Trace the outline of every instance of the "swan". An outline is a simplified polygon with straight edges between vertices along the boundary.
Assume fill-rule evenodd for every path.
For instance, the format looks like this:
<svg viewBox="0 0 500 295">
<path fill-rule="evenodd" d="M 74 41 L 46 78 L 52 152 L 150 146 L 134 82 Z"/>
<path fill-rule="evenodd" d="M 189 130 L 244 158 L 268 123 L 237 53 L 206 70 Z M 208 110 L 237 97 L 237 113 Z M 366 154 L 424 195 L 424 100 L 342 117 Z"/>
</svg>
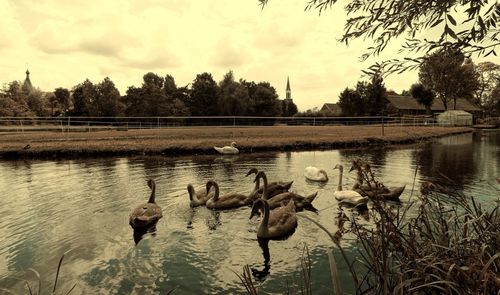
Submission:
<svg viewBox="0 0 500 295">
<path fill-rule="evenodd" d="M 322 182 L 327 182 L 329 179 L 327 174 L 325 170 L 312 166 L 309 166 L 305 168 L 305 170 L 304 174 L 305 178 L 311 181 Z"/>
<path fill-rule="evenodd" d="M 317 197 L 317 192 L 305 197 L 293 192 L 284 192 L 274 196 L 269 200 L 267 191 L 268 189 L 267 179 L 263 171 L 259 171 L 256 176 L 254 181 L 257 182 L 261 177 L 263 181 L 263 190 L 262 199 L 266 200 L 270 209 L 273 209 L 279 207 L 284 203 L 287 204 L 291 199 L 295 204 L 296 209 L 300 210 L 304 208 L 304 207 L 308 207 L 312 206 L 312 202 Z"/>
<path fill-rule="evenodd" d="M 257 199 L 253 204 L 250 219 L 257 214 L 258 210 L 262 210 L 264 215 L 260 225 L 257 230 L 257 237 L 259 238 L 274 239 L 282 237 L 293 232 L 297 225 L 297 218 L 295 212 L 296 208 L 294 202 L 290 202 L 285 206 L 272 210 L 271 211 L 267 201 L 263 199 Z"/>
<path fill-rule="evenodd" d="M 207 183 L 207 188 L 209 191 L 212 186 L 216 189 L 215 190 L 213 197 L 206 201 L 206 207 L 210 209 L 226 209 L 235 208 L 251 204 L 254 200 L 249 196 L 233 192 L 229 193 L 219 196 L 219 187 L 217 183 L 213 180 L 209 180 Z"/>
<path fill-rule="evenodd" d="M 187 189 L 189 194 L 190 202 L 190 206 L 192 207 L 196 207 L 205 205 L 208 199 L 212 198 L 214 196 L 215 192 L 214 190 L 209 190 L 209 186 L 208 188 L 209 183 L 207 182 L 205 188 L 197 191 L 196 192 L 192 184 L 188 184 Z"/>
<path fill-rule="evenodd" d="M 220 153 L 223 154 L 238 154 L 239 152 L 238 148 L 236 148 L 236 143 L 232 141 L 230 146 L 218 147 L 214 146 L 214 149 Z"/>
<path fill-rule="evenodd" d="M 343 165 L 337 164 L 334 168 L 334 169 L 338 169 L 340 173 L 339 178 L 338 186 L 336 191 L 333 194 L 337 201 L 338 200 L 342 205 L 342 203 L 347 204 L 354 206 L 366 206 L 368 199 L 367 197 L 364 197 L 357 192 L 353 190 L 343 190 L 342 187 Z"/>
<path fill-rule="evenodd" d="M 362 195 L 373 199 L 375 198 L 384 200 L 399 201 L 399 197 L 403 192 L 406 185 L 399 187 L 393 187 L 389 188 L 385 186 L 381 183 L 367 184 L 363 184 L 364 176 L 362 168 L 359 161 L 354 161 L 350 171 L 357 170 L 357 180 L 352 189 Z M 363 166 L 367 174 L 372 175 L 370 166 L 367 164 Z"/>
<path fill-rule="evenodd" d="M 155 203 L 155 189 L 156 185 L 154 179 L 149 179 L 147 183 L 151 190 L 151 194 L 148 202 L 141 205 L 134 209 L 129 218 L 129 223 L 132 228 L 142 228 L 151 226 L 155 224 L 162 216 L 162 208 Z"/>
<path fill-rule="evenodd" d="M 262 176 L 263 180 L 267 183 L 267 198 L 269 199 L 281 193 L 286 192 L 289 190 L 293 183 L 293 181 L 285 182 L 267 182 L 267 178 L 264 172 L 262 172 Z M 251 194 L 254 200 L 261 197 L 263 193 L 263 187 L 260 187 L 260 178 L 255 181 L 255 186 Z M 251 168 L 246 176 L 253 174 L 257 175 L 259 171 L 255 168 Z"/>
</svg>

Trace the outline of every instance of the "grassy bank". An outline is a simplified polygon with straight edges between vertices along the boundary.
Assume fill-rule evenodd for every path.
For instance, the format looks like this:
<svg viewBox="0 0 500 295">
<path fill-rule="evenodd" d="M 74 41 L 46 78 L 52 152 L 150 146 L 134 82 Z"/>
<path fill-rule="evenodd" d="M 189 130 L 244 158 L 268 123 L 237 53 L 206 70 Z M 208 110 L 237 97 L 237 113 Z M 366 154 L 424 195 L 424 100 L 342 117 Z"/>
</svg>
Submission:
<svg viewBox="0 0 500 295">
<path fill-rule="evenodd" d="M 427 139 L 458 133 L 471 132 L 472 129 L 463 127 L 431 127 L 385 126 L 383 135 L 381 126 L 365 126 L 283 126 L 261 127 L 195 127 L 120 131 L 74 132 L 49 132 L 45 131 L 16 133 L 6 133 L 0 134 L 0 157 L 5 158 L 32 157 L 49 157 L 110 156 L 121 155 L 160 154 L 166 155 L 207 154 L 215 153 L 213 146 L 227 145 L 234 140 L 241 152 L 246 153 L 255 151 L 278 150 L 299 150 L 359 147 L 373 145 L 404 144 L 412 143 Z"/>
</svg>

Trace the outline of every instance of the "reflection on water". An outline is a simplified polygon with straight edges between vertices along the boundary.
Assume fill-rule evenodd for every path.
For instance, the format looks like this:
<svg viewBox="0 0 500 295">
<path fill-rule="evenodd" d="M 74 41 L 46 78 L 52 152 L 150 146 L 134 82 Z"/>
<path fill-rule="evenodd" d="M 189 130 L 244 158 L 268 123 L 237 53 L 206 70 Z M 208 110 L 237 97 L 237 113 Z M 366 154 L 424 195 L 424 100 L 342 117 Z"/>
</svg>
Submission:
<svg viewBox="0 0 500 295">
<path fill-rule="evenodd" d="M 257 240 L 256 231 L 260 219 L 249 220 L 250 209 L 246 207 L 228 211 L 214 212 L 203 208 L 190 208 L 186 187 L 187 183 L 202 184 L 212 178 L 219 182 L 221 191 L 251 192 L 253 180 L 244 176 L 252 166 L 265 171 L 272 181 L 295 180 L 291 189 L 304 196 L 319 191 L 314 203 L 317 213 L 306 211 L 302 213 L 321 223 L 330 231 L 342 236 L 351 218 L 357 218 L 366 224 L 370 223 L 368 212 L 339 207 L 332 195 L 337 186 L 338 174 L 333 168 L 338 162 L 348 167 L 353 159 L 360 158 L 372 164 L 372 171 L 388 186 L 408 185 L 401 198 L 403 207 L 411 195 L 416 172 L 415 188 L 422 181 L 441 182 L 445 179 L 453 181 L 455 188 L 486 202 L 497 198 L 499 186 L 495 179 L 500 176 L 500 132 L 489 132 L 456 136 L 414 146 L 404 147 L 330 151 L 242 154 L 232 157 L 210 156 L 176 157 L 147 157 L 45 161 L 0 161 L 0 196 L 0 286 L 22 294 L 26 293 L 25 284 L 11 277 L 35 278 L 26 270 L 32 266 L 41 273 L 45 292 L 49 293 L 60 256 L 69 249 L 73 249 L 65 258 L 58 284 L 64 290 L 76 281 L 78 292 L 86 294 L 158 294 L 177 286 L 175 294 L 223 293 L 243 293 L 243 289 L 234 271 L 240 273 L 244 265 L 251 265 L 258 289 L 271 294 L 281 294 L 286 284 L 300 268 L 300 258 L 305 243 L 311 251 L 313 292 L 328 292 L 331 286 L 326 251 L 332 244 L 328 236 L 310 222 L 301 218 L 295 233 L 286 240 L 265 242 Z M 148 198 L 150 191 L 144 184 L 149 177 L 157 182 L 157 203 L 162 207 L 164 216 L 156 226 L 156 235 L 145 233 L 139 243 L 128 224 L 128 216 L 131 210 Z M 306 166 L 314 166 L 326 170 L 331 177 L 328 183 L 320 185 L 306 181 L 303 175 Z M 349 255 L 357 255 L 348 234 L 341 241 Z M 355 173 L 344 173 L 344 188 L 352 187 L 356 177 Z M 348 281 L 346 267 L 338 255 L 340 277 Z"/>
</svg>

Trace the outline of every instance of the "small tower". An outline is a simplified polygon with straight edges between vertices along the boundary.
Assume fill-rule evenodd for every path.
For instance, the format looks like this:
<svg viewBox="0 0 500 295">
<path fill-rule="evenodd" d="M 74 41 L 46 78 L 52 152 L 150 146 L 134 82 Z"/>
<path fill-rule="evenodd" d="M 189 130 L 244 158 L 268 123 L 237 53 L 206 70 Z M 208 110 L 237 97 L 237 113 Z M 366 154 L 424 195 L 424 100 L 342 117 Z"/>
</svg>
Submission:
<svg viewBox="0 0 500 295">
<path fill-rule="evenodd" d="M 289 77 L 287 77 L 286 95 L 286 99 L 291 99 L 291 90 L 290 86 Z"/>
<path fill-rule="evenodd" d="M 26 71 L 26 77 L 23 84 L 23 89 L 27 91 L 31 91 L 33 87 L 32 88 L 32 84 L 29 77 L 30 73 L 28 69 Z"/>
</svg>

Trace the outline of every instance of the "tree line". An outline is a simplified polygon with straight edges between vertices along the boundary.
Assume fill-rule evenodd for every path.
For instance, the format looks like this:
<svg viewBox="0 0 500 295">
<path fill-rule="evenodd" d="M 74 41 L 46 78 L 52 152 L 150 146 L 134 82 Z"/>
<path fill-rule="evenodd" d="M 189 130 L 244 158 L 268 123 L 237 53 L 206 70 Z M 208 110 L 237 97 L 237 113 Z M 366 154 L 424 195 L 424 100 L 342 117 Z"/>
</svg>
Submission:
<svg viewBox="0 0 500 295">
<path fill-rule="evenodd" d="M 62 116 L 112 117 L 121 116 L 140 117 L 157 116 L 291 116 L 297 114 L 297 106 L 290 100 L 280 100 L 275 88 L 268 82 L 258 82 L 235 79 L 233 72 L 229 71 L 224 76 L 222 80 L 217 83 L 209 72 L 198 74 L 191 84 L 179 87 L 172 76 L 168 74 L 164 77 L 151 72 L 144 74 L 142 86 L 130 86 L 122 96 L 109 76 L 97 84 L 87 79 L 70 90 L 62 87 L 57 88 L 52 92 L 46 93 L 37 88 L 33 89 L 17 81 L 6 84 L 0 92 L 0 116 Z"/>
<path fill-rule="evenodd" d="M 427 113 L 431 115 L 431 107 L 436 99 L 440 101 L 446 110 L 454 110 L 458 99 L 466 99 L 479 107 L 489 116 L 500 116 L 500 65 L 490 62 L 483 62 L 476 64 L 459 51 L 451 48 L 445 48 L 427 55 L 420 66 L 418 75 L 419 81 L 411 85 L 410 89 L 402 91 L 401 95 L 410 96 L 426 108 Z M 386 98 L 388 94 L 398 94 L 391 90 L 387 91 L 384 85 L 381 72 L 371 73 L 371 82 L 359 81 L 354 88 L 347 87 L 340 93 L 338 105 L 341 107 L 343 116 L 368 116 L 387 115 L 388 102 Z"/>
</svg>

